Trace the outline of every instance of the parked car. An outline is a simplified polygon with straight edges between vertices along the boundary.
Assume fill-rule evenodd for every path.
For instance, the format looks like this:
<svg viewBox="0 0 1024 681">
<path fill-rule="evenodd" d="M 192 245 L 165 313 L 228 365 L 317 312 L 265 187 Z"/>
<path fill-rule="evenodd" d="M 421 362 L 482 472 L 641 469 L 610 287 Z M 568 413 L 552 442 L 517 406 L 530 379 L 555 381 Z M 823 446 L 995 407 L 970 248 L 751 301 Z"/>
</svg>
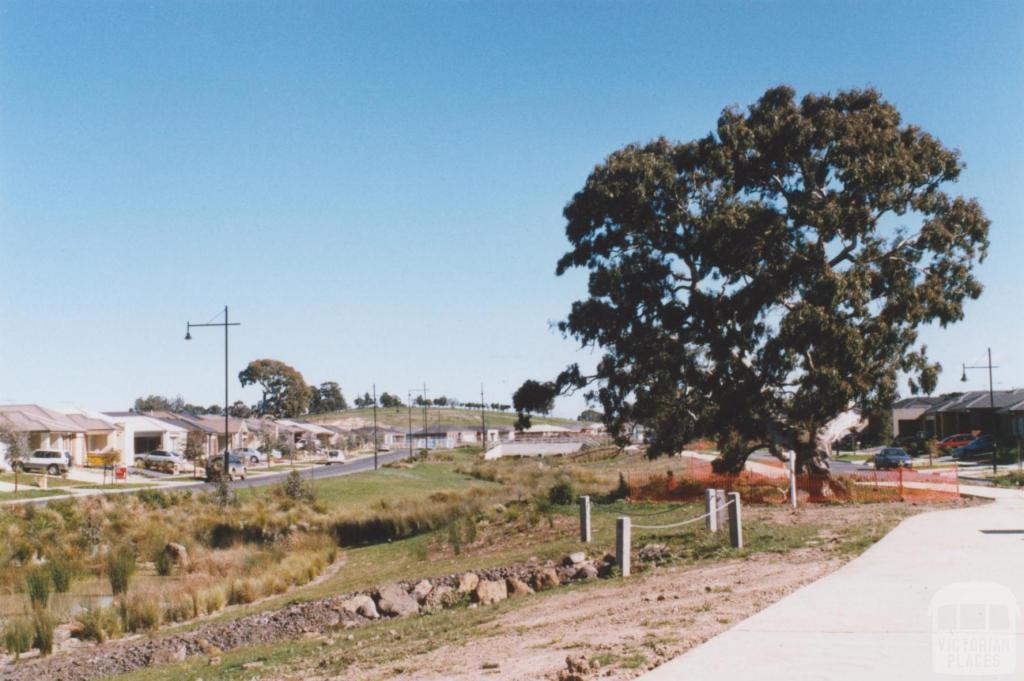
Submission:
<svg viewBox="0 0 1024 681">
<path fill-rule="evenodd" d="M 327 450 L 326 455 L 325 465 L 329 465 L 333 463 L 344 463 L 347 459 L 344 451 L 336 449 L 330 449 L 332 450 Z"/>
<path fill-rule="evenodd" d="M 267 463 L 267 455 L 253 448 L 240 448 L 232 450 L 231 453 L 238 456 L 244 461 L 249 464 L 254 465 L 262 463 Z M 223 450 L 220 455 L 223 456 Z"/>
<path fill-rule="evenodd" d="M 63 452 L 55 450 L 35 450 L 30 456 L 15 463 L 15 465 L 19 470 L 29 472 L 45 472 L 51 475 L 65 474 L 69 468 L 68 464 Z"/>
<path fill-rule="evenodd" d="M 938 448 L 945 450 L 949 450 L 969 444 L 975 437 L 972 433 L 960 433 L 958 434 L 951 435 L 938 442 Z"/>
<path fill-rule="evenodd" d="M 966 460 L 970 460 L 978 458 L 984 455 L 993 453 L 996 447 L 996 443 L 995 439 L 992 435 L 982 434 L 972 440 L 967 444 L 963 446 L 955 448 L 952 455 L 954 459 Z"/>
<path fill-rule="evenodd" d="M 187 467 L 188 463 L 185 459 L 174 453 L 162 450 L 155 450 L 136 458 L 142 460 L 142 464 L 145 469 L 154 470 L 174 474 L 176 474 Z"/>
<path fill-rule="evenodd" d="M 912 459 L 904 449 L 896 447 L 885 447 L 874 458 L 874 463 L 875 469 L 880 470 L 904 468 L 913 468 Z"/>
<path fill-rule="evenodd" d="M 227 480 L 232 482 L 235 478 L 244 480 L 246 478 L 247 468 L 242 458 L 234 454 L 229 454 L 228 459 L 228 465 Z M 212 481 L 219 480 L 223 477 L 224 465 L 224 456 L 222 455 L 212 459 L 207 463 L 206 470 L 206 477 L 207 481 Z"/>
</svg>

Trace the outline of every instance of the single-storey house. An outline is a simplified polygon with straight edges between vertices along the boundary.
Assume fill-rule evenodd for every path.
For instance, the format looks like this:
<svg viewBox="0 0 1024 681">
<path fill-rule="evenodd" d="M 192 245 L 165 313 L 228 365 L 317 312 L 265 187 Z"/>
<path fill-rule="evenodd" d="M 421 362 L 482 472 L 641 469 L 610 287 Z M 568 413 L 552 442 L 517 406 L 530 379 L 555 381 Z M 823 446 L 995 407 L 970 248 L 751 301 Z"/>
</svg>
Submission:
<svg viewBox="0 0 1024 681">
<path fill-rule="evenodd" d="M 184 453 L 189 428 L 154 416 L 132 412 L 103 412 L 95 416 L 118 426 L 120 431 L 116 448 L 122 452 L 122 463 L 134 466 L 135 456 L 155 450 L 161 450 Z"/>
<path fill-rule="evenodd" d="M 87 429 L 68 418 L 65 414 L 34 404 L 21 404 L 19 405 L 0 405 L 0 423 L 16 431 L 27 434 L 30 449 L 47 449 L 71 452 L 74 463 L 83 463 L 87 446 Z"/>
</svg>

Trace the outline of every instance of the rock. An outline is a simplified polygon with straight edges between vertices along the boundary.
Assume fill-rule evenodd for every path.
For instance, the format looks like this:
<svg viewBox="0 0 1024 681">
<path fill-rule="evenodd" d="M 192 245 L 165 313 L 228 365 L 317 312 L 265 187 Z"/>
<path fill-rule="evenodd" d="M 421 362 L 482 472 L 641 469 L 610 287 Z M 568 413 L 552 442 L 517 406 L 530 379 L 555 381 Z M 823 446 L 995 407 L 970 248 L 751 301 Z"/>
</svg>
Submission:
<svg viewBox="0 0 1024 681">
<path fill-rule="evenodd" d="M 262 668 L 264 664 L 263 661 L 256 661 L 246 662 L 241 665 L 241 669 L 250 670 Z"/>
<path fill-rule="evenodd" d="M 585 563 L 579 566 L 574 576 L 577 579 L 581 579 L 588 580 L 597 578 L 599 573 L 598 569 L 593 563 Z"/>
<path fill-rule="evenodd" d="M 422 605 L 426 600 L 433 588 L 432 584 L 426 580 L 422 580 L 414 586 L 411 595 Z"/>
<path fill-rule="evenodd" d="M 339 607 L 343 610 L 360 615 L 369 619 L 376 619 L 380 617 L 376 604 L 372 598 L 363 594 L 358 594 L 341 603 Z"/>
<path fill-rule="evenodd" d="M 499 581 L 481 580 L 478 584 L 474 594 L 477 602 L 483 605 L 493 604 L 508 599 L 508 594 L 507 587 L 504 580 Z"/>
<path fill-rule="evenodd" d="M 568 555 L 563 561 L 563 565 L 568 566 L 578 565 L 584 563 L 586 560 L 586 554 L 583 552 L 575 552 Z"/>
<path fill-rule="evenodd" d="M 189 557 L 187 549 L 182 543 L 170 542 L 165 545 L 164 553 L 170 557 L 183 569 L 187 568 L 189 565 Z"/>
<path fill-rule="evenodd" d="M 566 669 L 560 670 L 557 677 L 558 681 L 586 681 L 596 669 L 585 656 L 579 655 L 571 655 L 566 658 Z"/>
<path fill-rule="evenodd" d="M 531 581 L 533 588 L 538 591 L 558 586 L 561 582 L 557 573 L 553 568 L 543 568 L 533 573 Z"/>
<path fill-rule="evenodd" d="M 212 644 L 206 638 L 198 638 L 196 644 L 204 655 L 211 656 L 218 655 L 222 652 L 220 648 Z"/>
<path fill-rule="evenodd" d="M 217 666 L 221 664 L 221 656 L 213 656 L 209 658 L 208 663 L 211 666 Z"/>
<path fill-rule="evenodd" d="M 665 544 L 647 544 L 636 552 L 636 556 L 639 561 L 648 562 L 657 562 L 667 560 L 671 558 L 671 553 Z"/>
<path fill-rule="evenodd" d="M 150 655 L 149 665 L 152 666 L 175 663 L 185 661 L 187 654 L 186 645 L 182 642 L 171 647 L 159 648 Z"/>
<path fill-rule="evenodd" d="M 452 587 L 443 584 L 439 584 L 432 589 L 426 598 L 424 606 L 435 609 L 451 607 L 458 599 L 458 593 Z"/>
<path fill-rule="evenodd" d="M 506 585 L 509 597 L 513 596 L 533 594 L 534 590 L 524 581 L 516 577 L 511 577 L 506 580 Z"/>
<path fill-rule="evenodd" d="M 471 592 L 475 590 L 479 582 L 479 578 L 475 573 L 467 572 L 461 575 L 460 574 L 457 590 L 461 592 Z"/>
<path fill-rule="evenodd" d="M 388 584 L 378 589 L 376 593 L 377 608 L 381 615 L 397 617 L 403 617 L 419 613 L 419 604 L 397 584 Z"/>
</svg>

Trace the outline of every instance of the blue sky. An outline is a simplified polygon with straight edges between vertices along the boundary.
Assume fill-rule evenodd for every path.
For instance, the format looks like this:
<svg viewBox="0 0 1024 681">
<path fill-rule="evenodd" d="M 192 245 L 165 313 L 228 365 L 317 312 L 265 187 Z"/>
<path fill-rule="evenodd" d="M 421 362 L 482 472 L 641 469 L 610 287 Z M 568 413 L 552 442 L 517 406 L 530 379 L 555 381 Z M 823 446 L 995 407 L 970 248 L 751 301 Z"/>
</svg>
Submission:
<svg viewBox="0 0 1024 681">
<path fill-rule="evenodd" d="M 683 140 L 708 133 L 723 106 L 750 103 L 768 87 L 786 82 L 802 93 L 874 85 L 911 120 L 960 150 L 968 167 L 956 191 L 979 198 L 993 222 L 990 257 L 977 272 L 988 290 L 955 328 L 923 331 L 932 355 L 946 367 L 940 389 L 959 389 L 959 363 L 980 360 L 989 344 L 999 364 L 997 387 L 1024 386 L 1024 324 L 1020 312 L 1024 173 L 1024 4 L 1007 2 L 668 3 L 299 2 L 0 2 L 0 400 L 126 409 L 139 394 L 163 393 L 206 404 L 222 400 L 222 337 L 208 329 L 183 342 L 185 320 L 205 322 L 227 303 L 240 326 L 231 341 L 233 377 L 251 358 L 274 357 L 294 365 L 313 383 L 337 379 L 349 397 L 371 388 L 402 393 L 426 380 L 431 392 L 472 400 L 483 382 L 489 399 L 506 401 L 524 377 L 551 377 L 569 361 L 594 362 L 550 327 L 586 289 L 582 273 L 554 277 L 554 263 L 566 248 L 561 210 L 595 165 L 617 147 L 661 135 Z M 558 404 L 558 413 L 575 416 L 583 402 L 577 397 Z M 232 383 L 233 394 L 252 402 L 257 394 Z M 973 372 L 966 387 L 983 387 L 984 372 Z"/>
</svg>

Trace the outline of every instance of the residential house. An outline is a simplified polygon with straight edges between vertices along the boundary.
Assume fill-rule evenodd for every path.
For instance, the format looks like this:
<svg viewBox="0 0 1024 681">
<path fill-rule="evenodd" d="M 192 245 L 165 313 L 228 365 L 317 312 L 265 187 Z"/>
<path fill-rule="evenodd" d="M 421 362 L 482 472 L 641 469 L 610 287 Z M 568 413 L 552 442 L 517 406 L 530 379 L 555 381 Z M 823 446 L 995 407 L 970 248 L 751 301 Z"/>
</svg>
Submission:
<svg viewBox="0 0 1024 681">
<path fill-rule="evenodd" d="M 48 449 L 71 452 L 74 463 L 83 464 L 87 446 L 86 442 L 87 430 L 61 413 L 35 404 L 21 404 L 19 405 L 0 405 L 0 423 L 14 430 L 28 435 L 29 448 L 34 449 Z"/>
<path fill-rule="evenodd" d="M 912 434 L 918 432 L 933 433 L 939 439 L 958 433 L 973 432 L 988 432 L 1000 437 L 1014 437 L 1013 430 L 1017 411 L 1024 400 L 1024 389 L 986 391 L 972 391 L 932 398 L 938 401 L 922 411 L 920 403 L 907 404 L 908 399 L 894 404 L 893 420 L 895 434 Z"/>
<path fill-rule="evenodd" d="M 927 435 L 934 435 L 937 431 L 935 412 L 931 410 L 960 394 L 950 394 L 936 397 L 922 396 L 916 396 L 900 400 L 894 403 L 892 411 L 892 432 L 896 437 L 903 436 L 916 435 L 923 432 Z"/>
<path fill-rule="evenodd" d="M 162 450 L 183 453 L 187 439 L 188 427 L 153 416 L 130 411 L 128 412 L 104 412 L 96 414 L 95 416 L 119 427 L 117 449 L 121 451 L 121 462 L 129 466 L 134 465 L 136 456 L 155 450 Z"/>
</svg>

